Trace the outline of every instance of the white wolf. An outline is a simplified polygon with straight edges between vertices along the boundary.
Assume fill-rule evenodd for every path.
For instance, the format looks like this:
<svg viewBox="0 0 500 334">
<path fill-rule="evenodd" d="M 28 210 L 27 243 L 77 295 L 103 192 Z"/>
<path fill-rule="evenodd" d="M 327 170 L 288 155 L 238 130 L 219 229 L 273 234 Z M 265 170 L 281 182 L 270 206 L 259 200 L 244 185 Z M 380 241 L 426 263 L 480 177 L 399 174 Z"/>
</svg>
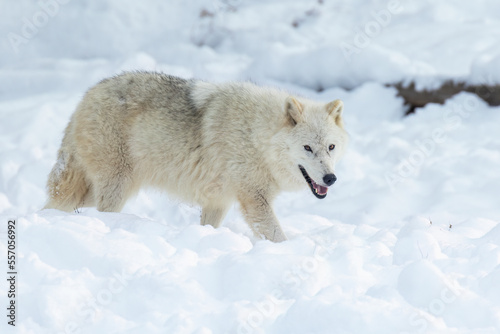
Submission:
<svg viewBox="0 0 500 334">
<path fill-rule="evenodd" d="M 193 80 L 187 80 L 159 73 L 141 72 L 129 72 L 102 81 L 88 90 L 72 117 L 65 131 L 57 162 L 51 172 L 47 184 L 49 199 L 46 207 L 70 211 L 82 206 L 96 206 L 99 211 L 120 211 L 128 198 L 144 186 L 159 187 L 183 200 L 202 206 L 201 223 L 218 227 L 233 201 L 239 201 L 244 218 L 256 235 L 275 242 L 287 240 L 272 209 L 272 201 L 280 191 L 295 190 L 309 186 L 316 198 L 325 198 L 328 189 L 336 180 L 333 167 L 343 153 L 347 139 L 342 120 L 343 103 L 339 100 L 324 104 L 297 97 L 293 97 L 282 91 L 261 87 L 248 83 L 232 83 L 216 84 Z"/>
</svg>

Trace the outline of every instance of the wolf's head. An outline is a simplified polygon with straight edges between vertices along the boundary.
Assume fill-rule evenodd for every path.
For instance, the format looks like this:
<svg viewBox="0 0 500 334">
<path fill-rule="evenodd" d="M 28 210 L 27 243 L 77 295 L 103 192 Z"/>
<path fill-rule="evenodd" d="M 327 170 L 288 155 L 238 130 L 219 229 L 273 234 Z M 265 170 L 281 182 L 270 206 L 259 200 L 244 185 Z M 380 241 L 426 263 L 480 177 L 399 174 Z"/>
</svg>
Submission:
<svg viewBox="0 0 500 334">
<path fill-rule="evenodd" d="M 308 184 L 313 194 L 318 198 L 325 198 L 329 187 L 333 185 L 337 179 L 335 173 L 335 165 L 342 155 L 347 142 L 347 134 L 344 129 L 342 117 L 343 105 L 342 101 L 336 100 L 326 104 L 322 104 L 306 100 L 302 102 L 293 97 L 288 97 L 285 101 L 286 128 L 283 134 L 285 143 L 281 143 L 283 149 L 282 156 L 292 183 L 297 186 Z"/>
</svg>

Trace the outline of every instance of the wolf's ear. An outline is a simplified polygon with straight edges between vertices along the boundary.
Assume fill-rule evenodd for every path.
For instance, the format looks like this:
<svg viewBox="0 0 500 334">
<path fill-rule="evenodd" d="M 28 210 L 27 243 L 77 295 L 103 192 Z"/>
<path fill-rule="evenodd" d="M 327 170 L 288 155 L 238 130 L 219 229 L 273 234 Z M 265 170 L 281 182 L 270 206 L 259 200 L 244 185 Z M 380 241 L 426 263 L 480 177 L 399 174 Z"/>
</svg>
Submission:
<svg viewBox="0 0 500 334">
<path fill-rule="evenodd" d="M 343 102 L 338 99 L 331 102 L 330 102 L 326 105 L 326 109 L 329 115 L 333 117 L 335 121 L 335 122 L 338 126 L 343 127 L 342 113 L 343 109 Z"/>
<path fill-rule="evenodd" d="M 295 125 L 303 120 L 303 105 L 297 100 L 294 97 L 290 96 L 286 98 L 285 103 L 285 111 L 289 120 L 292 125 Z"/>
</svg>

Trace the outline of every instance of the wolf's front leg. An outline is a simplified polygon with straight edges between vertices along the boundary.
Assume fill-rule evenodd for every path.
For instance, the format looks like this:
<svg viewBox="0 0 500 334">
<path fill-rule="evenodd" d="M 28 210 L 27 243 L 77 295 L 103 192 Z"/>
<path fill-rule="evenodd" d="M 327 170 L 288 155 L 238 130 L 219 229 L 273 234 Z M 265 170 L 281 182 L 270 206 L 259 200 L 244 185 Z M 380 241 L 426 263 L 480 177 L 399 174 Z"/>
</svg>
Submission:
<svg viewBox="0 0 500 334">
<path fill-rule="evenodd" d="M 288 239 L 287 238 L 280 226 L 279 222 L 274 213 L 270 204 L 270 200 L 263 193 L 259 192 L 255 194 L 246 194 L 239 196 L 239 200 L 241 207 L 241 209 L 246 221 L 257 236 L 261 237 L 274 242 L 280 242 Z"/>
<path fill-rule="evenodd" d="M 220 205 L 215 207 L 206 206 L 202 208 L 201 221 L 201 225 L 211 225 L 215 228 L 219 227 L 227 212 L 229 208 L 228 206 L 225 207 Z"/>
</svg>

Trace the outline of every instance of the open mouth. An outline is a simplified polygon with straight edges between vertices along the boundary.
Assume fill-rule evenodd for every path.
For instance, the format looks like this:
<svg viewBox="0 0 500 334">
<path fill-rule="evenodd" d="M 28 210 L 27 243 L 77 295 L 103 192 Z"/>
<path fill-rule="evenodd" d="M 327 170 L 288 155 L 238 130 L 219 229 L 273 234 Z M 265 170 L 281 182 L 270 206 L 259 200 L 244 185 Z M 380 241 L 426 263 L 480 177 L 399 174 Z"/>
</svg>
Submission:
<svg viewBox="0 0 500 334">
<path fill-rule="evenodd" d="M 323 186 L 318 185 L 308 174 L 303 166 L 299 165 L 299 169 L 301 170 L 302 174 L 310 187 L 310 188 L 312 192 L 317 198 L 321 199 L 325 198 L 327 194 L 328 188 Z"/>
</svg>

